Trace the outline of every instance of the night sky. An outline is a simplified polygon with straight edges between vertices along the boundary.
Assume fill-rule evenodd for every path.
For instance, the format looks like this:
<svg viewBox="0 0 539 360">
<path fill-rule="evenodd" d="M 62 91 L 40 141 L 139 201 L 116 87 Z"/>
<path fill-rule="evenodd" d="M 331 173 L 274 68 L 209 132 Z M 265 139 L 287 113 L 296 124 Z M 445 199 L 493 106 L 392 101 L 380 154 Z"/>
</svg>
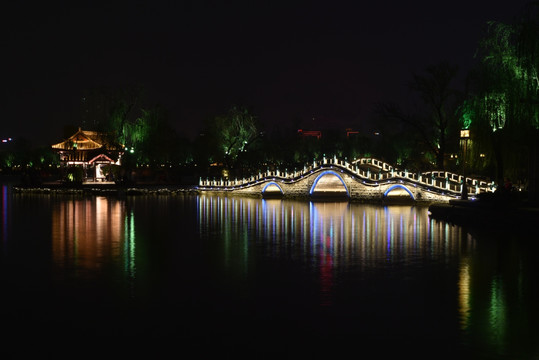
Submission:
<svg viewBox="0 0 539 360">
<path fill-rule="evenodd" d="M 61 139 L 64 125 L 79 125 L 81 118 L 81 99 L 85 91 L 101 87 L 118 88 L 140 86 L 145 90 L 149 103 L 160 105 L 168 111 L 170 121 L 181 134 L 192 137 L 197 134 L 204 118 L 223 113 L 234 104 L 248 106 L 267 129 L 301 119 L 304 127 L 317 127 L 321 124 L 364 129 L 374 126 L 369 120 L 373 102 L 383 101 L 407 102 L 407 85 L 413 72 L 421 71 L 428 65 L 443 61 L 459 65 L 462 77 L 473 64 L 477 44 L 489 20 L 509 22 L 527 1 L 521 0 L 492 1 L 454 0 L 449 2 L 425 1 L 379 1 L 375 2 L 307 1 L 156 1 L 64 2 L 15 2 L 2 6 L 1 16 L 2 76 L 2 103 L 0 136 L 23 137 L 34 143 L 49 144 Z"/>
</svg>

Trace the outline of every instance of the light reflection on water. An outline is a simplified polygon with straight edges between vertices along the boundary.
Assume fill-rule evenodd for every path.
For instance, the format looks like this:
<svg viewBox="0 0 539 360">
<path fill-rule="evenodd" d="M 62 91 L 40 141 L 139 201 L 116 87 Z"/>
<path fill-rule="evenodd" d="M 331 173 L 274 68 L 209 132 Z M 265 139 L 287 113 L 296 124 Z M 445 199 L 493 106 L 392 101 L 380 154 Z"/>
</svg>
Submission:
<svg viewBox="0 0 539 360">
<path fill-rule="evenodd" d="M 344 268 L 352 266 L 372 267 L 393 262 L 413 262 L 426 257 L 433 258 L 447 258 L 458 255 L 463 246 L 474 246 L 471 238 L 462 239 L 462 232 L 459 227 L 429 219 L 426 207 L 396 206 L 377 206 L 340 202 L 310 202 L 274 200 L 262 200 L 247 198 L 200 196 L 198 202 L 199 225 L 201 233 L 221 233 L 225 240 L 226 245 L 233 236 L 255 242 L 260 247 L 265 247 L 272 256 L 289 253 L 309 259 L 314 262 L 331 257 L 334 268 Z M 248 256 L 248 252 L 243 252 L 242 256 Z M 231 249 L 227 249 L 225 255 L 230 253 Z"/>
<path fill-rule="evenodd" d="M 440 278 L 436 288 L 419 290 L 444 293 L 449 303 L 454 301 L 457 318 L 455 322 L 460 329 L 462 341 L 475 349 L 477 358 L 481 358 L 482 351 L 488 357 L 504 356 L 512 351 L 516 354 L 538 351 L 534 349 L 516 351 L 512 349 L 521 339 L 509 335 L 516 330 L 509 320 L 512 306 L 504 299 L 513 297 L 514 293 L 503 284 L 514 279 L 503 279 L 496 275 L 484 277 L 490 266 L 495 273 L 502 254 L 496 253 L 495 259 L 485 260 L 479 251 L 492 252 L 496 242 L 482 244 L 483 250 L 477 249 L 477 241 L 459 227 L 429 218 L 427 208 L 407 206 L 377 206 L 343 202 L 311 202 L 208 196 L 199 196 L 198 201 L 198 220 L 201 234 L 211 237 L 218 233 L 224 239 L 222 255 L 226 264 L 244 264 L 233 270 L 243 272 L 245 277 L 249 270 L 249 259 L 262 249 L 264 256 L 275 258 L 289 257 L 303 263 L 318 274 L 320 305 L 324 307 L 335 305 L 335 295 L 351 275 L 361 282 L 382 272 L 392 271 L 401 272 L 403 281 L 409 281 L 415 274 L 411 269 L 428 272 L 430 263 L 442 264 L 450 275 L 454 272 L 454 285 L 446 283 L 452 279 L 449 275 Z M 537 329 L 526 328 L 537 336 Z M 525 318 L 525 310 L 521 310 L 519 315 Z M 522 288 L 518 292 L 522 303 Z M 522 272 L 517 276 L 522 283 Z M 447 293 L 447 288 L 454 289 L 452 293 Z"/>
<path fill-rule="evenodd" d="M 8 206 L 9 202 L 9 186 L 7 185 L 2 185 L 1 191 L 2 197 L 1 205 L 2 207 L 1 215 L 2 227 L 2 239 L 7 242 L 7 234 L 8 222 L 9 210 Z"/>
<path fill-rule="evenodd" d="M 344 323 L 328 323 L 363 338 L 371 334 L 394 341 L 398 337 L 440 336 L 452 346 L 462 346 L 493 358 L 527 358 L 539 354 L 538 343 L 536 288 L 538 273 L 532 253 L 514 242 L 500 242 L 491 237 L 473 237 L 457 226 L 430 219 L 426 208 L 409 206 L 380 206 L 343 202 L 317 202 L 212 196 L 114 198 L 98 197 L 64 197 L 12 195 L 8 187 L 1 187 L 2 260 L 2 291 L 9 292 L 14 282 L 23 299 L 27 290 L 18 284 L 27 281 L 28 271 L 18 274 L 10 264 L 18 262 L 28 265 L 46 263 L 50 255 L 51 266 L 57 270 L 49 275 L 85 281 L 81 284 L 92 284 L 92 291 L 80 291 L 84 296 L 103 287 L 112 278 L 120 288 L 128 289 L 128 298 L 148 298 L 161 306 L 172 301 L 157 297 L 175 293 L 193 297 L 225 291 L 244 306 L 253 306 L 247 313 L 268 312 L 281 297 L 284 304 L 278 311 L 285 320 L 297 317 L 289 292 L 304 299 L 312 298 L 314 308 L 303 311 L 314 318 L 323 315 L 346 319 Z M 208 290 L 200 279 L 226 279 L 226 286 Z M 50 250 L 35 254 L 34 247 L 50 240 Z M 73 286 L 74 281 L 56 281 L 59 286 Z M 187 322 L 188 317 L 182 312 L 175 321 Z M 246 289 L 240 295 L 234 295 L 235 289 Z M 198 277 L 201 267 L 208 273 Z M 103 297 L 113 296 L 106 290 Z M 451 339 L 454 330 L 458 339 Z"/>
<path fill-rule="evenodd" d="M 52 256 L 55 267 L 71 270 L 68 276 L 75 277 L 96 278 L 105 271 L 104 268 L 111 263 L 122 263 L 125 273 L 132 279 L 135 275 L 135 218 L 132 211 L 127 212 L 123 201 L 101 197 L 95 197 L 90 199 L 78 198 L 53 203 L 52 214 Z"/>
</svg>

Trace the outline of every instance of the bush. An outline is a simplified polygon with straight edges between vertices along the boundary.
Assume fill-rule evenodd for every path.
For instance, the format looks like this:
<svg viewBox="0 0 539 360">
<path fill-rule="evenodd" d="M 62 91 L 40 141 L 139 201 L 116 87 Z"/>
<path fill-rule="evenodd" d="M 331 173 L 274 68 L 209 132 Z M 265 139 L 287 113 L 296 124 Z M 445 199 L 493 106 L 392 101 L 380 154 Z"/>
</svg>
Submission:
<svg viewBox="0 0 539 360">
<path fill-rule="evenodd" d="M 83 170 L 81 166 L 74 166 L 67 169 L 66 174 L 64 178 L 64 182 L 75 185 L 78 184 L 82 184 L 84 178 L 84 174 Z"/>
</svg>

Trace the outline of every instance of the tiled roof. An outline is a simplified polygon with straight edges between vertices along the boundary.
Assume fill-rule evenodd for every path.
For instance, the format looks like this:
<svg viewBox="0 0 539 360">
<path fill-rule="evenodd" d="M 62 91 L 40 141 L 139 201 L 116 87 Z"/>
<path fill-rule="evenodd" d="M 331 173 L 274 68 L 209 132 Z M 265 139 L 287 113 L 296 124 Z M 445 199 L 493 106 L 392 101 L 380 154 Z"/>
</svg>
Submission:
<svg viewBox="0 0 539 360">
<path fill-rule="evenodd" d="M 104 146 L 108 148 L 116 150 L 119 147 L 109 144 L 106 138 L 106 134 L 94 131 L 90 131 L 82 130 L 80 129 L 73 135 L 67 139 L 62 142 L 52 145 L 52 149 L 67 150 L 71 150 L 75 148 L 78 150 L 92 150 L 101 148 Z"/>
</svg>

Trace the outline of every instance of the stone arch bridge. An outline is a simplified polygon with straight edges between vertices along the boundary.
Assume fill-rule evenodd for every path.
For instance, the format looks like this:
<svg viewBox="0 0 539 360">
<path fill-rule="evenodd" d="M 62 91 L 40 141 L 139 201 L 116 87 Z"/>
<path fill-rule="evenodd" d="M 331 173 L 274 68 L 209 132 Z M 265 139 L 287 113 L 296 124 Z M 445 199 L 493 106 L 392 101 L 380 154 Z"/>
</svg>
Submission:
<svg viewBox="0 0 539 360">
<path fill-rule="evenodd" d="M 241 179 L 200 180 L 197 188 L 199 192 L 224 192 L 237 195 L 255 195 L 265 197 L 307 197 L 316 199 L 345 198 L 352 200 L 395 201 L 402 200 L 418 202 L 447 202 L 452 199 L 460 198 L 462 194 L 462 187 L 465 180 L 469 198 L 473 199 L 477 194 L 495 191 L 494 184 L 452 173 L 443 171 L 437 171 L 418 173 L 397 169 L 385 162 L 372 158 L 361 158 L 350 162 L 334 158 L 325 158 L 320 161 L 315 161 L 309 166 L 305 166 L 301 171 L 285 172 L 277 170 L 264 172 Z"/>
</svg>

